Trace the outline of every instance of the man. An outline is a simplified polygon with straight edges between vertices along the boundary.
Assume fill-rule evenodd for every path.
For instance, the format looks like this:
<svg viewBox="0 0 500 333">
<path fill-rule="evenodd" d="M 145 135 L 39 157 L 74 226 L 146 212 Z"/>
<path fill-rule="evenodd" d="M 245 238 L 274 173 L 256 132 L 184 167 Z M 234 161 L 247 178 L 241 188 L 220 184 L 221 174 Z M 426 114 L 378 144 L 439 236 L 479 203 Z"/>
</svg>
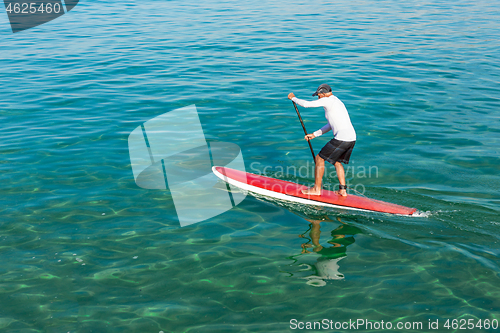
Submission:
<svg viewBox="0 0 500 333">
<path fill-rule="evenodd" d="M 303 194 L 314 195 L 321 195 L 322 184 L 322 180 L 324 173 L 324 161 L 326 160 L 335 166 L 340 185 L 338 194 L 342 196 L 347 196 L 344 169 L 341 163 L 348 164 L 356 139 L 356 133 L 351 123 L 349 115 L 343 103 L 333 94 L 330 86 L 326 84 L 321 84 L 312 96 L 318 96 L 318 101 L 307 101 L 296 98 L 293 93 L 288 94 L 288 98 L 303 107 L 323 107 L 325 111 L 325 116 L 328 123 L 319 130 L 305 136 L 305 140 L 311 140 L 333 129 L 334 139 L 329 141 L 315 158 L 315 183 L 314 187 L 306 190 L 302 190 Z"/>
</svg>

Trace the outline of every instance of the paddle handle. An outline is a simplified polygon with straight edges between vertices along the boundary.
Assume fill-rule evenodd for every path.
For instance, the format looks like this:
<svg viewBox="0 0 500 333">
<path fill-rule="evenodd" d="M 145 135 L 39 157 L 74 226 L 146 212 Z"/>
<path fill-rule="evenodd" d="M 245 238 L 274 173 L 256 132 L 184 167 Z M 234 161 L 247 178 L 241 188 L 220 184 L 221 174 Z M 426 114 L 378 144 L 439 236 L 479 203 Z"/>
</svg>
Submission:
<svg viewBox="0 0 500 333">
<path fill-rule="evenodd" d="M 303 121 L 301 117 L 300 113 L 295 102 L 292 101 L 293 104 L 297 113 L 299 119 L 301 123 L 303 130 L 306 136 L 308 134 Z M 313 159 L 314 163 L 315 161 L 315 156 L 312 145 L 311 144 L 310 140 L 308 140 L 309 147 L 311 151 Z"/>
</svg>

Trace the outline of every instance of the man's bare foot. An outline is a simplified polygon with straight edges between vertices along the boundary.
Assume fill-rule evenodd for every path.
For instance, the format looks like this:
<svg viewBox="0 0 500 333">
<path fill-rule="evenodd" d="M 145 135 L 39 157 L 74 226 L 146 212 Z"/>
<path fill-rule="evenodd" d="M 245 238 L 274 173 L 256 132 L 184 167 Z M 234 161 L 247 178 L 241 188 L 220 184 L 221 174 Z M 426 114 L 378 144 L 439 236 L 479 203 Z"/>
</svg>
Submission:
<svg viewBox="0 0 500 333">
<path fill-rule="evenodd" d="M 345 197 L 347 196 L 346 190 L 344 189 L 340 189 L 342 190 L 338 190 L 337 193 L 342 196 Z"/>
<path fill-rule="evenodd" d="M 321 190 L 317 190 L 317 189 L 313 187 L 313 188 L 306 189 L 302 190 L 302 193 L 308 195 L 321 195 Z"/>
</svg>

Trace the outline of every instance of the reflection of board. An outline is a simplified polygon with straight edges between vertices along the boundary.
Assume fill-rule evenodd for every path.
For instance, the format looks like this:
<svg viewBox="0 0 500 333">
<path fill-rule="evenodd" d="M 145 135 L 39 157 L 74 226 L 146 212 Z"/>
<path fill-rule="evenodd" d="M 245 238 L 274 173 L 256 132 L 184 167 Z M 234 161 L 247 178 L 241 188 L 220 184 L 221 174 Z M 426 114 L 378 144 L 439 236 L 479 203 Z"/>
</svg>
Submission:
<svg viewBox="0 0 500 333">
<path fill-rule="evenodd" d="M 288 201 L 311 205 L 323 206 L 348 209 L 379 212 L 402 215 L 411 215 L 417 211 L 417 209 L 394 204 L 349 194 L 347 197 L 343 197 L 335 192 L 323 190 L 320 196 L 302 194 L 301 190 L 307 188 L 306 186 L 290 182 L 223 167 L 214 166 L 212 169 L 215 175 L 226 182 L 241 189 L 263 195 Z"/>
</svg>

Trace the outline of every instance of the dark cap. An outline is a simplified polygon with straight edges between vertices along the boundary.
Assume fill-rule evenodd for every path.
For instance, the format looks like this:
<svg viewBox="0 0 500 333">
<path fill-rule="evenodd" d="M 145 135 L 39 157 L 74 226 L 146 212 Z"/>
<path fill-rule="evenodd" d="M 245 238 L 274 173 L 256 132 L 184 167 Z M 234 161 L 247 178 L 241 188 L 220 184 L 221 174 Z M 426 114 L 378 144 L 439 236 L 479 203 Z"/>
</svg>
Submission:
<svg viewBox="0 0 500 333">
<path fill-rule="evenodd" d="M 324 93 L 332 92 L 332 91 L 331 87 L 327 84 L 321 84 L 317 89 L 315 93 L 311 96 L 316 96 L 320 93 L 326 94 Z"/>
</svg>

